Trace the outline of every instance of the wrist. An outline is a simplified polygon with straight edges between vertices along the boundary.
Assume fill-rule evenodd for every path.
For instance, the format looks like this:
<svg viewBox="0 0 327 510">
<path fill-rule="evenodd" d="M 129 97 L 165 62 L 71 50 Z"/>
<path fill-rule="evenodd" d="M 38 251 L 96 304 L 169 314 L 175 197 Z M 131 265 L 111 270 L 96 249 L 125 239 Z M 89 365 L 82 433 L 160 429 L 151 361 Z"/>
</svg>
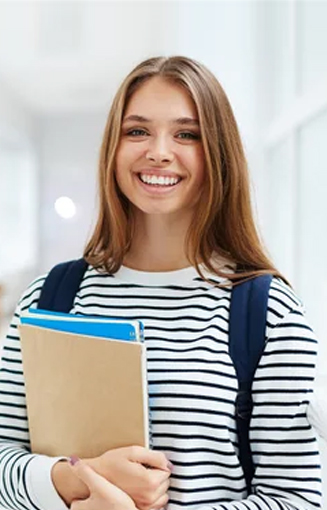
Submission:
<svg viewBox="0 0 327 510">
<path fill-rule="evenodd" d="M 67 506 L 70 507 L 71 503 L 76 499 L 86 499 L 89 495 L 89 491 L 87 487 L 75 474 L 70 467 L 68 461 L 62 460 L 54 464 L 51 472 L 51 476 L 52 482 L 57 492 Z"/>
</svg>

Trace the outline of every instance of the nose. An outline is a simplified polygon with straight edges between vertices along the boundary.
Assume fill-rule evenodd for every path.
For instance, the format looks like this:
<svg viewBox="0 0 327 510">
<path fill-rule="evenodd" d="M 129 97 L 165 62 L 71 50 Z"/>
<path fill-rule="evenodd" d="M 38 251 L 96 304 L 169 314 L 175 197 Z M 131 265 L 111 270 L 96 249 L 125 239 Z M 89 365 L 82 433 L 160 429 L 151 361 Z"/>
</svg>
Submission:
<svg viewBox="0 0 327 510">
<path fill-rule="evenodd" d="M 169 142 L 166 137 L 156 137 L 152 139 L 149 143 L 148 149 L 146 153 L 146 159 L 156 164 L 169 163 L 173 160 L 173 154 Z"/>
</svg>

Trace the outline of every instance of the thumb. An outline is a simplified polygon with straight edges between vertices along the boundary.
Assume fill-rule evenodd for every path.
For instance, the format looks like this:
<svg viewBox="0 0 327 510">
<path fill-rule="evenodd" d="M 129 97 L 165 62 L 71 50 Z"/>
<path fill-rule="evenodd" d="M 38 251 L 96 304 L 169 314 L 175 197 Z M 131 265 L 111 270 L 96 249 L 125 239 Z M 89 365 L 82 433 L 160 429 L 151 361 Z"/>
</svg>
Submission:
<svg viewBox="0 0 327 510">
<path fill-rule="evenodd" d="M 108 490 L 108 483 L 102 476 L 97 473 L 89 466 L 76 456 L 70 456 L 69 461 L 70 465 L 78 478 L 86 484 L 89 489 L 91 493 L 95 492 L 97 493 L 101 493 Z"/>
<path fill-rule="evenodd" d="M 105 504 L 105 508 L 116 508 L 137 510 L 131 498 L 122 490 L 97 473 L 87 464 L 78 458 L 79 457 L 71 456 L 69 460 L 72 469 L 80 480 L 84 482 L 89 489 L 90 493 L 90 497 L 86 500 L 73 502 L 72 509 L 79 510 L 94 508 L 94 506 L 89 506 L 89 501 L 93 500 L 99 507 L 104 508 L 103 504 Z"/>
</svg>

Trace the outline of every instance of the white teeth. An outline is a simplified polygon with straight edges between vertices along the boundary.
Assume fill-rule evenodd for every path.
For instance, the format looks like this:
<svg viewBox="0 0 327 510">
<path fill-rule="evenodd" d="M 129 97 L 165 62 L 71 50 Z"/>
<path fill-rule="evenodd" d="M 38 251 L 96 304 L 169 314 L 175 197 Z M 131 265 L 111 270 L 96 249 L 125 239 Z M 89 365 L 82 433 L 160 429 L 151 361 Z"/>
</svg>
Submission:
<svg viewBox="0 0 327 510">
<path fill-rule="evenodd" d="M 179 178 L 159 176 L 154 175 L 140 174 L 140 179 L 147 184 L 165 186 L 171 186 L 176 184 L 179 182 Z"/>
</svg>

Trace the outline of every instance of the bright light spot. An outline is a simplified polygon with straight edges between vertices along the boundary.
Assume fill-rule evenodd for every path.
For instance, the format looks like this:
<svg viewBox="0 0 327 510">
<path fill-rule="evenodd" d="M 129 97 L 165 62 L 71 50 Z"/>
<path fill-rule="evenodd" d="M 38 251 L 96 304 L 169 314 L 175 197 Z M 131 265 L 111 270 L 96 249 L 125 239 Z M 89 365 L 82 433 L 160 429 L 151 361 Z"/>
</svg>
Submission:
<svg viewBox="0 0 327 510">
<path fill-rule="evenodd" d="M 76 213 L 76 208 L 75 204 L 71 198 L 62 196 L 64 197 L 62 197 L 58 198 L 55 203 L 55 209 L 58 215 L 65 219 L 69 219 L 73 217 Z"/>
</svg>

